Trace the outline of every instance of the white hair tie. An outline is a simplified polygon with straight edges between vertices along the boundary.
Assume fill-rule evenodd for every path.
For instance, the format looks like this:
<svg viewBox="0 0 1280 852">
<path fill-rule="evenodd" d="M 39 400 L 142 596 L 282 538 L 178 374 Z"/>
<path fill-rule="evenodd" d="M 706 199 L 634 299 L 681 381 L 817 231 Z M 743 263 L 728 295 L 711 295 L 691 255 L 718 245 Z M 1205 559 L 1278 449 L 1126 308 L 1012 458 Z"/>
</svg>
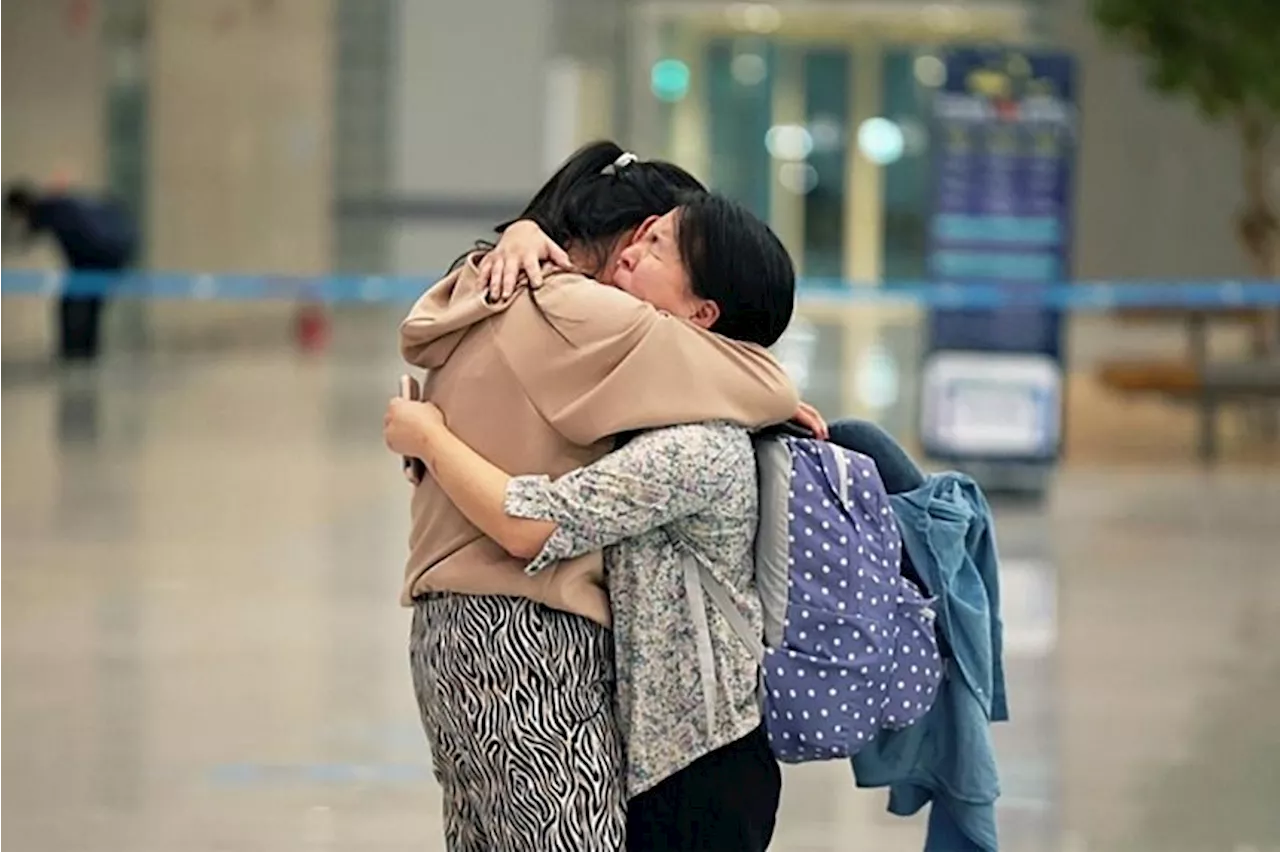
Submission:
<svg viewBox="0 0 1280 852">
<path fill-rule="evenodd" d="M 602 170 L 601 174 L 606 175 L 614 175 L 618 174 L 620 170 L 638 161 L 638 156 L 630 152 L 624 152 L 611 164 L 607 166 Z"/>
</svg>

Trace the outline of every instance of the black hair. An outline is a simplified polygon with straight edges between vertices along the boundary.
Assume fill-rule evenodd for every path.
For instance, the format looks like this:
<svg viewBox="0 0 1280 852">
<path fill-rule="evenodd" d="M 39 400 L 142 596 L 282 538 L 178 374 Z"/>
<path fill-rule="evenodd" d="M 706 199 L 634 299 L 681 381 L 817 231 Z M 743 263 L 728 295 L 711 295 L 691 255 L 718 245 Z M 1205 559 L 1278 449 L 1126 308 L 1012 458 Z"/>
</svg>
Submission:
<svg viewBox="0 0 1280 852">
<path fill-rule="evenodd" d="M 36 201 L 36 193 L 30 185 L 24 182 L 15 182 L 5 189 L 4 207 L 5 213 L 24 215 L 28 213 Z"/>
<path fill-rule="evenodd" d="M 565 247 L 574 246 L 590 255 L 596 267 L 585 271 L 596 275 L 622 237 L 652 216 L 664 215 L 689 198 L 706 194 L 706 187 L 686 170 L 665 161 L 638 161 L 616 165 L 626 152 L 612 141 L 597 141 L 585 145 L 572 155 L 534 196 L 518 218 L 498 225 L 495 230 L 500 233 L 511 224 L 522 219 L 533 220 L 552 240 Z"/>
<path fill-rule="evenodd" d="M 710 330 L 729 338 L 770 346 L 778 340 L 791 321 L 795 300 L 795 273 L 793 263 L 781 241 L 767 225 L 739 204 L 717 195 L 705 194 L 687 199 L 681 206 L 676 228 L 682 261 L 696 296 L 716 302 L 720 310 L 719 318 Z"/>
</svg>

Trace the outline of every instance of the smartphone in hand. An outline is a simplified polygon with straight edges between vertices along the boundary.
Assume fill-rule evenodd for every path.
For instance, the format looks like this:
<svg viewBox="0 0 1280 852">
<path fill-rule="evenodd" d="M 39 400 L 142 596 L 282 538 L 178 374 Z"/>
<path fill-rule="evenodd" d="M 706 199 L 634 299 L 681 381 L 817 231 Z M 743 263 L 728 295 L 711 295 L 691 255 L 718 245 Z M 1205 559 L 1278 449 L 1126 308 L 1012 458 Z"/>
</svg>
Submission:
<svg viewBox="0 0 1280 852">
<path fill-rule="evenodd" d="M 408 456 L 402 457 L 404 474 L 406 478 L 412 485 L 417 486 L 425 479 L 426 473 L 425 463 L 420 459 Z M 399 386 L 399 397 L 414 401 L 420 401 L 421 391 L 420 381 L 409 375 L 402 375 Z"/>
</svg>

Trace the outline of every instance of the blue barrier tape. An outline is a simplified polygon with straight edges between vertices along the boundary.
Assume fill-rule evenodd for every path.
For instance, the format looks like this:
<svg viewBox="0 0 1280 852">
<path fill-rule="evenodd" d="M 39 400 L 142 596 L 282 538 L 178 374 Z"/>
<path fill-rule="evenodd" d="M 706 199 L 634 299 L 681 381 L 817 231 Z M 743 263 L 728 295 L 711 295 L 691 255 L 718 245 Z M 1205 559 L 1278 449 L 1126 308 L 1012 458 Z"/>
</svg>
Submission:
<svg viewBox="0 0 1280 852">
<path fill-rule="evenodd" d="M 1236 308 L 1280 307 L 1280 281 L 1243 280 L 1131 282 L 1094 281 L 1042 286 L 932 284 L 927 282 L 887 282 L 879 287 L 852 285 L 829 279 L 802 280 L 799 294 L 801 305 L 837 307 L 851 305 L 913 305 L 941 309 L 1047 308 L 1071 311 L 1105 311 L 1120 308 L 1174 308 L 1214 310 Z M 435 279 L 431 277 L 393 277 L 336 275 L 316 277 L 139 272 L 122 274 L 72 273 L 25 270 L 3 270 L 0 291 L 3 295 L 91 295 L 110 293 L 112 297 L 203 300 L 292 300 L 331 303 L 407 303 L 416 299 Z"/>
</svg>

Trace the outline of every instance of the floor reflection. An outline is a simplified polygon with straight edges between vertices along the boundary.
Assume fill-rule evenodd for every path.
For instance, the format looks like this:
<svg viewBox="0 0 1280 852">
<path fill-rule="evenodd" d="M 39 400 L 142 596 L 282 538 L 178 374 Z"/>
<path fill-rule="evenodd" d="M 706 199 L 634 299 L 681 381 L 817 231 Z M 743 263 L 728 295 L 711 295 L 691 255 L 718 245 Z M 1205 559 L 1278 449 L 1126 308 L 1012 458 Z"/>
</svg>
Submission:
<svg viewBox="0 0 1280 852">
<path fill-rule="evenodd" d="M 393 359 L 310 360 L 261 355 L 219 361 L 115 364 L 71 378 L 57 374 L 3 385 L 3 601 L 5 839 L 29 850 L 440 849 L 439 804 L 405 669 L 406 613 L 395 604 L 407 525 L 407 495 L 397 465 L 380 447 L 379 416 L 399 368 Z M 1154 852 L 1280 848 L 1274 770 L 1280 763 L 1280 572 L 1275 571 L 1280 477 L 1240 468 L 1211 472 L 1176 466 L 1149 470 L 1066 469 L 1043 505 L 997 504 L 1012 722 L 995 730 L 1005 789 L 998 815 L 1006 849 Z M 919 850 L 923 823 L 885 815 L 883 791 L 853 791 L 846 765 L 789 767 L 776 850 Z"/>
</svg>

